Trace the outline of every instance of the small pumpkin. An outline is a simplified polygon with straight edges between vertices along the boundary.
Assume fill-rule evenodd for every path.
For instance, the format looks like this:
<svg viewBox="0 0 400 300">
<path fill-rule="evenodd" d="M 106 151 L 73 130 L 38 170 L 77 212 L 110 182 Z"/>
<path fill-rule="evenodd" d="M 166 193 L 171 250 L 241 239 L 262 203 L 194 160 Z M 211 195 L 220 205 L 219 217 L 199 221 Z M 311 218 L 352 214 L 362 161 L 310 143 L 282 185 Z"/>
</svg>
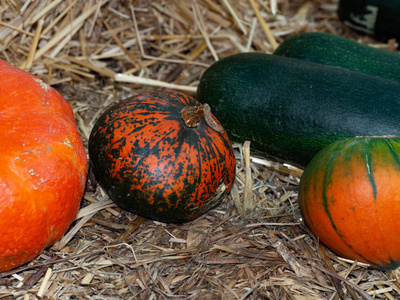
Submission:
<svg viewBox="0 0 400 300">
<path fill-rule="evenodd" d="M 168 90 L 150 92 L 125 99 L 106 110 L 97 120 L 92 130 L 89 141 L 89 153 L 96 180 L 113 201 L 126 210 L 144 217 L 164 222 L 180 223 L 192 220 L 219 204 L 226 196 L 232 187 L 235 176 L 235 159 L 233 149 L 223 128 L 211 113 L 207 105 L 202 105 L 193 98 L 180 92 Z"/>
<path fill-rule="evenodd" d="M 354 260 L 370 264 L 374 268 L 382 270 L 393 270 L 400 267 L 400 137 L 356 137 L 335 142 L 318 153 L 306 167 L 300 181 L 299 194 L 300 207 L 307 225 L 323 244 L 339 255 Z"/>
<path fill-rule="evenodd" d="M 76 216 L 86 182 L 87 164 L 87 157 L 77 129 L 72 108 L 58 92 L 33 75 L 0 60 L 0 200 L 0 272 L 12 269 L 32 260 L 46 248 L 58 240 L 66 231 Z"/>
</svg>

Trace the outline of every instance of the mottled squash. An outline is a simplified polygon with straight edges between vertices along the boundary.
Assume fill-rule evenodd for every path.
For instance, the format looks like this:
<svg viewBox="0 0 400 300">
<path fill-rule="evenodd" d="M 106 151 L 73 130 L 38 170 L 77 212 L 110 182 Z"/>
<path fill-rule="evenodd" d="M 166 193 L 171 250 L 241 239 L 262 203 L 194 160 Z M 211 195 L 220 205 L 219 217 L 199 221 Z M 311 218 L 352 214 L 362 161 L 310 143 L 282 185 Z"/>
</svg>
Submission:
<svg viewBox="0 0 400 300">
<path fill-rule="evenodd" d="M 207 105 L 201 105 L 191 97 L 176 91 L 156 91 L 125 99 L 105 111 L 96 122 L 92 130 L 89 141 L 89 153 L 96 180 L 113 201 L 126 210 L 148 218 L 164 222 L 186 222 L 196 218 L 221 202 L 231 189 L 235 176 L 235 157 L 229 140 L 225 132 L 214 116 L 212 116 Z"/>
<path fill-rule="evenodd" d="M 356 137 L 335 142 L 324 149 L 313 158 L 306 168 L 301 178 L 299 196 L 301 209 L 306 223 L 323 244 L 341 256 L 369 264 L 373 267 L 383 270 L 394 270 L 400 265 L 400 137 Z"/>
</svg>

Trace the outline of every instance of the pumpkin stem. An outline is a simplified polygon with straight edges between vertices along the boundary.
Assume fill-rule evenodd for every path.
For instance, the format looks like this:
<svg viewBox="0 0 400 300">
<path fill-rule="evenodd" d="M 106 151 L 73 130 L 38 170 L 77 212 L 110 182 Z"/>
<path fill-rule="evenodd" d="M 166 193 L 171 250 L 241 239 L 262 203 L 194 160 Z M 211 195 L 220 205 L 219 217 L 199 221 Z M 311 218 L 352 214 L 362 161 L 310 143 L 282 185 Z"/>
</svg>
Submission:
<svg viewBox="0 0 400 300">
<path fill-rule="evenodd" d="M 221 133 L 225 132 L 222 126 L 215 120 L 211 114 L 211 110 L 208 104 L 204 104 L 199 106 L 187 106 L 182 109 L 181 113 L 181 117 L 187 127 L 193 128 L 199 126 L 201 122 L 201 118 L 203 117 L 208 125 L 214 130 Z"/>
</svg>

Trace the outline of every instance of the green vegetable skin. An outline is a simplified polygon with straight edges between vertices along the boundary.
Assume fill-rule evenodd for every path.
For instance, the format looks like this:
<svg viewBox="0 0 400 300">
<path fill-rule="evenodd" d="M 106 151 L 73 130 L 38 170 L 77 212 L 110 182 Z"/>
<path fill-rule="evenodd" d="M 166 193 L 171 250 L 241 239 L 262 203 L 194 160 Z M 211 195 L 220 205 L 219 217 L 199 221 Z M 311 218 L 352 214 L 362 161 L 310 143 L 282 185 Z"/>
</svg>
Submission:
<svg viewBox="0 0 400 300">
<path fill-rule="evenodd" d="M 323 148 L 334 141 L 348 137 L 363 135 L 400 135 L 400 83 L 351 71 L 341 68 L 317 64 L 279 56 L 259 53 L 243 53 L 224 58 L 210 66 L 201 77 L 196 96 L 200 102 L 209 104 L 213 113 L 224 127 L 232 141 L 240 143 L 250 139 L 252 149 L 265 155 L 302 167 L 306 166 L 315 154 Z"/>
<path fill-rule="evenodd" d="M 312 32 L 296 35 L 286 40 L 275 50 L 273 54 L 321 64 L 342 67 L 351 70 L 400 82 L 400 53 L 395 52 L 391 52 L 387 50 L 374 48 L 370 46 L 364 45 L 348 39 L 328 33 Z"/>
</svg>

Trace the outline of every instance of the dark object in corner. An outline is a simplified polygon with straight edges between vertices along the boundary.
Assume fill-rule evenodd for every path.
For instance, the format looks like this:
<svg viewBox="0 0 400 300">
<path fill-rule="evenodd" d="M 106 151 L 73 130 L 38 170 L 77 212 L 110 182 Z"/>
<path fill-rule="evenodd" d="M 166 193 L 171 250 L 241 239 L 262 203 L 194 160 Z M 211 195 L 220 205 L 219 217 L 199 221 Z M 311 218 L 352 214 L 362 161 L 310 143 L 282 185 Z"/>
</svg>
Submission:
<svg viewBox="0 0 400 300">
<path fill-rule="evenodd" d="M 399 43 L 400 39 L 400 0 L 340 0 L 338 7 L 338 15 L 342 22 L 347 26 L 357 31 L 371 35 L 380 40 L 385 42 L 389 39 L 395 38 Z"/>
</svg>

